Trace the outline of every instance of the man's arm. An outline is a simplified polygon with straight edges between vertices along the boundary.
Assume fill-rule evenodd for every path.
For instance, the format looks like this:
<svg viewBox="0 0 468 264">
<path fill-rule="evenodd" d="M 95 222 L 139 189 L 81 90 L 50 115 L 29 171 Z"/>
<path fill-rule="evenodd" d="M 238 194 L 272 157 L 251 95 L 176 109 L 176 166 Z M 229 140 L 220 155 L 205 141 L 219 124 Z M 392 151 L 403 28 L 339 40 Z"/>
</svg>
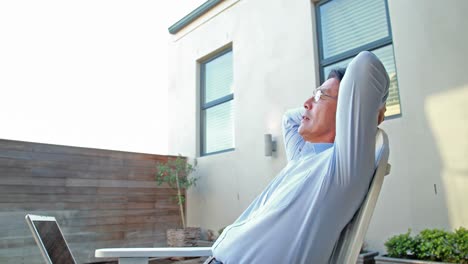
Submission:
<svg viewBox="0 0 468 264">
<path fill-rule="evenodd" d="M 301 135 L 298 133 L 298 129 L 301 123 L 302 117 L 305 110 L 302 106 L 301 108 L 293 109 L 286 112 L 283 117 L 283 138 L 285 146 L 288 161 L 296 158 L 299 153 L 301 148 L 304 146 L 305 142 Z"/>
<path fill-rule="evenodd" d="M 369 178 L 374 170 L 375 156 L 375 138 L 377 129 L 378 111 L 388 94 L 389 82 L 389 77 L 384 67 L 378 58 L 373 54 L 369 52 L 361 52 L 349 65 L 345 75 L 340 84 L 337 112 L 335 146 L 336 181 L 338 184 L 345 185 L 353 182 L 357 184 L 368 182 Z M 364 182 L 359 181 L 358 179 L 364 180 Z"/>
</svg>

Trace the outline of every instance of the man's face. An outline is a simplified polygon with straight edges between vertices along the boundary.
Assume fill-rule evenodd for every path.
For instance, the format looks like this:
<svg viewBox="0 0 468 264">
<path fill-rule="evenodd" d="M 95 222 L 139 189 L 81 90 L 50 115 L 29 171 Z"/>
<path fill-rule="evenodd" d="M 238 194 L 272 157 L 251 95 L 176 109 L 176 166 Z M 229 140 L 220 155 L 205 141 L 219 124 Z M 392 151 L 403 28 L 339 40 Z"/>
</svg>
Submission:
<svg viewBox="0 0 468 264">
<path fill-rule="evenodd" d="M 335 78 L 331 78 L 324 82 L 319 88 L 323 94 L 316 103 L 313 96 L 305 101 L 304 104 L 305 112 L 298 131 L 305 141 L 316 143 L 333 143 L 336 132 L 336 120 L 337 100 L 340 82 Z"/>
</svg>

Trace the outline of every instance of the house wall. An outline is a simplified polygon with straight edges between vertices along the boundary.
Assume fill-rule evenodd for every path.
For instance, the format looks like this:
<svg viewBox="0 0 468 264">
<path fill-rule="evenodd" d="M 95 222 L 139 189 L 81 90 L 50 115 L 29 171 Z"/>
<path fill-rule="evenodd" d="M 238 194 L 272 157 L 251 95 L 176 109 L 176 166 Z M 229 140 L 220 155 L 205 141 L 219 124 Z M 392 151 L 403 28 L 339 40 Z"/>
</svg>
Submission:
<svg viewBox="0 0 468 264">
<path fill-rule="evenodd" d="M 179 207 L 171 198 L 178 192 L 164 185 L 158 186 L 154 179 L 156 172 L 156 162 L 164 162 L 172 157 L 166 156 L 42 144 L 18 141 L 0 140 L 0 263 L 45 263 L 25 221 L 25 214 L 45 215 L 56 217 L 77 263 L 103 260 L 94 258 L 94 251 L 98 248 L 143 247 L 166 246 L 166 228 L 181 227 Z"/>
<path fill-rule="evenodd" d="M 286 109 L 300 106 L 313 87 L 319 86 L 318 61 L 315 27 L 314 3 L 304 0 L 287 1 L 245 0 L 237 1 L 232 0 L 224 2 L 173 36 L 170 51 L 170 126 L 169 152 L 197 158 L 201 178 L 197 187 L 189 193 L 187 222 L 216 230 L 229 224 L 239 215 L 286 163 L 285 153 L 281 136 L 281 117 Z M 392 172 L 385 182 L 367 236 L 368 247 L 383 251 L 383 242 L 391 235 L 412 229 L 416 231 L 429 227 L 452 228 L 468 225 L 468 209 L 465 204 L 468 199 L 468 121 L 468 112 L 464 107 L 468 102 L 468 79 L 466 61 L 468 57 L 468 35 L 461 32 L 468 26 L 464 10 L 468 10 L 468 2 L 463 0 L 443 1 L 407 0 L 393 0 L 388 2 L 393 34 L 395 56 L 401 100 L 402 116 L 385 121 L 382 127 L 390 137 Z M 199 76 L 198 61 L 227 45 L 233 46 L 235 125 L 235 151 L 203 157 L 199 157 Z M 264 133 L 271 133 L 278 141 L 278 150 L 274 157 L 265 157 L 263 139 Z"/>
<path fill-rule="evenodd" d="M 410 228 L 417 232 L 423 228 L 442 228 L 453 229 L 461 226 L 468 227 L 468 208 L 465 204 L 468 200 L 468 111 L 465 107 L 468 103 L 468 75 L 465 74 L 468 69 L 466 62 L 468 58 L 468 34 L 461 33 L 468 25 L 468 19 L 464 11 L 468 11 L 468 2 L 463 0 L 449 1 L 388 1 L 395 51 L 395 55 L 403 117 L 387 122 L 383 127 L 390 134 L 392 173 L 385 183 L 367 237 L 371 245 L 379 245 L 389 236 L 397 232 L 403 232 Z"/>
</svg>

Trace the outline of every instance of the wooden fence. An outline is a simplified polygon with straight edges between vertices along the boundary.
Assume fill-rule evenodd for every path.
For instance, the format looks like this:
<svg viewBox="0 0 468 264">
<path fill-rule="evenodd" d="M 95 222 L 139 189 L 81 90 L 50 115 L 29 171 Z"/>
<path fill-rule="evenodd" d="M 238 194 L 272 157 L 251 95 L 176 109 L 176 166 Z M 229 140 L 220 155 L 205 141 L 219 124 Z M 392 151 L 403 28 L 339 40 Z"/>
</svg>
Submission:
<svg viewBox="0 0 468 264">
<path fill-rule="evenodd" d="M 0 141 L 0 263 L 44 263 L 24 219 L 26 214 L 50 215 L 57 218 L 71 249 L 78 263 L 102 261 L 93 257 L 95 248 L 116 247 L 149 247 L 166 246 L 165 229 L 180 226 L 180 218 L 177 204 L 170 198 L 177 192 L 164 186 L 157 186 L 154 180 L 156 162 L 163 162 L 172 157 L 165 156 L 73 147 L 5 140 Z"/>
</svg>

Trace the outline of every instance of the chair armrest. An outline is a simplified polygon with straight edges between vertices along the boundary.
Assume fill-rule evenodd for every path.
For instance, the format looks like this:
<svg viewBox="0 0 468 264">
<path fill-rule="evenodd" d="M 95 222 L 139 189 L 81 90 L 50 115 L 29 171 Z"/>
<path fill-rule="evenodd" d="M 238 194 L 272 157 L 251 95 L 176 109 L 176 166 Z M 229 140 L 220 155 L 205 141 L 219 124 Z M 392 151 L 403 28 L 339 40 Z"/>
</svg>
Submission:
<svg viewBox="0 0 468 264">
<path fill-rule="evenodd" d="M 95 252 L 95 257 L 100 258 L 125 258 L 166 257 L 187 257 L 212 256 L 212 247 L 173 247 L 171 248 L 167 248 L 115 248 L 97 249 Z"/>
</svg>

